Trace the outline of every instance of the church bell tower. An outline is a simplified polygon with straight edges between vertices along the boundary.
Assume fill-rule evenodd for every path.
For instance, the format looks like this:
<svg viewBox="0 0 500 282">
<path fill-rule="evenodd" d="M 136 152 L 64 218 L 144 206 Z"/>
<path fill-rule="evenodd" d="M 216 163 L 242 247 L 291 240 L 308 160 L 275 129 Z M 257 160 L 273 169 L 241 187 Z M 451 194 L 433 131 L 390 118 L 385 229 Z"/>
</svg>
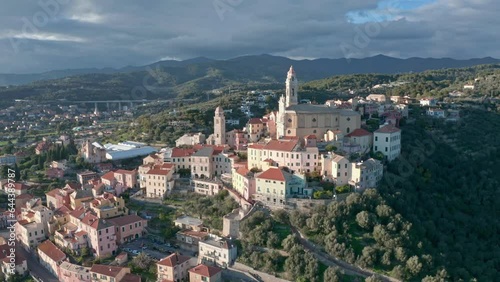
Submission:
<svg viewBox="0 0 500 282">
<path fill-rule="evenodd" d="M 286 101 L 285 106 L 287 107 L 298 104 L 298 83 L 295 72 L 293 68 L 293 66 L 291 66 L 288 72 L 286 82 Z"/>
</svg>

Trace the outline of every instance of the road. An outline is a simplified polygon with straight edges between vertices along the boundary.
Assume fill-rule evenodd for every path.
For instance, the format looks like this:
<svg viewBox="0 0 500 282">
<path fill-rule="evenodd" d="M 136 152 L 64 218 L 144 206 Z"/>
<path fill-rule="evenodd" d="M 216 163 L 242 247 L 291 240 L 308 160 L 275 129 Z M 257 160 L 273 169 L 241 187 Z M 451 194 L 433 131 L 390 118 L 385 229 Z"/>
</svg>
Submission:
<svg viewBox="0 0 500 282">
<path fill-rule="evenodd" d="M 318 247 L 306 238 L 294 227 L 292 227 L 292 232 L 296 235 L 303 247 L 311 252 L 317 259 L 323 263 L 328 266 L 336 266 L 342 269 L 345 274 L 365 277 L 365 278 L 375 274 L 379 275 L 383 281 L 394 282 L 401 282 L 400 280 L 387 276 L 375 273 L 369 270 L 362 269 L 356 266 L 347 263 L 341 260 L 335 258 L 325 253 Z"/>
<path fill-rule="evenodd" d="M 27 260 L 29 270 L 31 275 L 36 277 L 37 278 L 41 278 L 43 282 L 58 282 L 59 280 L 57 277 L 52 274 L 45 268 L 39 263 L 38 259 L 34 254 L 30 253 L 23 248 L 19 247 L 19 248 L 15 249 L 22 254 Z M 19 246 L 22 246 L 21 245 L 18 241 Z"/>
</svg>

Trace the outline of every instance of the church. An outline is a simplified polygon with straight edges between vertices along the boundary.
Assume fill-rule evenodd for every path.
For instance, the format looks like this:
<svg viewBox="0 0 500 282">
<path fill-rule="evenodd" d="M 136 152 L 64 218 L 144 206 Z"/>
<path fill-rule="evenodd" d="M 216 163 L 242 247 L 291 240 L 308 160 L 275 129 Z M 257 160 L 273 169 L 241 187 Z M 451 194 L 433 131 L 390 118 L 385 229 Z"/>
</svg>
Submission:
<svg viewBox="0 0 500 282">
<path fill-rule="evenodd" d="M 288 72 L 286 80 L 286 89 L 285 96 L 281 96 L 279 102 L 279 109 L 276 118 L 276 134 L 278 139 L 285 137 L 297 137 L 302 138 L 306 136 L 314 135 L 319 140 L 323 140 L 325 135 L 329 131 L 340 131 L 345 135 L 361 127 L 361 116 L 359 112 L 348 109 L 338 109 L 328 105 L 298 104 L 298 81 L 292 65 Z"/>
</svg>

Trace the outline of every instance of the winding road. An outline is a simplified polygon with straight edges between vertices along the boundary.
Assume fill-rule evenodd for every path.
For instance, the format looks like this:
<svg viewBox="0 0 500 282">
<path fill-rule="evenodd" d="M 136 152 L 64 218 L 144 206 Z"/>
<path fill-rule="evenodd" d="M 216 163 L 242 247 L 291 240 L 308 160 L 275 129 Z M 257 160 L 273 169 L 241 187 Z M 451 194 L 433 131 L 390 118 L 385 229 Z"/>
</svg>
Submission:
<svg viewBox="0 0 500 282">
<path fill-rule="evenodd" d="M 343 270 L 345 274 L 365 277 L 365 278 L 375 274 L 379 275 L 381 279 L 385 281 L 392 282 L 402 282 L 395 278 L 373 272 L 373 271 L 362 269 L 356 266 L 347 263 L 341 260 L 335 258 L 323 252 L 321 249 L 311 242 L 304 236 L 294 227 L 292 227 L 292 231 L 299 240 L 303 247 L 309 251 L 320 261 L 324 264 L 328 266 L 336 266 Z"/>
</svg>

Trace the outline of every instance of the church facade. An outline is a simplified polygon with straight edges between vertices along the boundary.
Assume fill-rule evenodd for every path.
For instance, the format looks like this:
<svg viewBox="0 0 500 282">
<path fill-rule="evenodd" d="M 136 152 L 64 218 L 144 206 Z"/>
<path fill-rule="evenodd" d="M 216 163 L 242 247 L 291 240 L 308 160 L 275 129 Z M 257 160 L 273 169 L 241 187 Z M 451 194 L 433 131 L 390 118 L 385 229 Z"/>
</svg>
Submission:
<svg viewBox="0 0 500 282">
<path fill-rule="evenodd" d="M 279 102 L 279 109 L 277 114 L 276 131 L 278 139 L 289 136 L 303 138 L 306 136 L 313 135 L 319 140 L 324 139 L 324 134 L 329 130 L 334 131 L 339 130 L 346 135 L 355 130 L 361 127 L 361 114 L 355 111 L 347 109 L 339 109 L 326 105 L 298 104 L 298 81 L 294 70 L 292 66 L 288 72 L 286 82 L 286 89 L 285 96 L 281 96 Z"/>
</svg>

